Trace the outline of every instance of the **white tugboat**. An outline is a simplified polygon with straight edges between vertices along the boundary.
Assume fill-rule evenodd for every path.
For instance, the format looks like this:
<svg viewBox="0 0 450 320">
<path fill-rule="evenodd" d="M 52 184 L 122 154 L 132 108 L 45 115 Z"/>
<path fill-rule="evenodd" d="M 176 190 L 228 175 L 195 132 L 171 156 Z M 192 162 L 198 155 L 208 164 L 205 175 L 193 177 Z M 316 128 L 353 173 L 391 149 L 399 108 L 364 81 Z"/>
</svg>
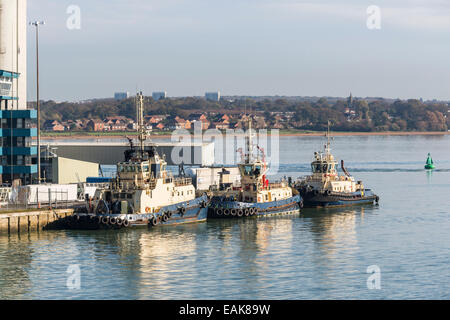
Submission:
<svg viewBox="0 0 450 320">
<path fill-rule="evenodd" d="M 255 160 L 253 155 L 254 147 L 252 143 L 252 139 L 251 120 L 249 123 L 249 134 L 246 138 L 246 151 L 241 163 L 238 165 L 241 177 L 241 187 L 237 189 L 233 189 L 227 179 L 227 173 L 225 169 L 221 174 L 221 181 L 219 190 L 214 190 L 211 200 L 208 214 L 208 218 L 221 218 L 251 216 L 263 216 L 279 214 L 298 214 L 302 205 L 302 199 L 296 190 L 297 195 L 293 195 L 293 189 L 289 186 L 287 181 L 283 181 L 276 183 L 270 183 L 266 177 L 268 169 L 264 157 L 263 151 L 258 146 L 258 150 L 262 155 L 262 159 L 258 156 Z"/>
<path fill-rule="evenodd" d="M 107 188 L 97 189 L 93 198 L 87 199 L 86 204 L 87 213 L 75 214 L 68 223 L 73 227 L 90 228 L 104 227 L 115 228 L 144 225 L 155 226 L 160 224 L 164 225 L 206 221 L 208 200 L 206 195 L 196 198 L 196 192 L 191 179 L 183 176 L 175 178 L 167 169 L 167 164 L 164 157 L 160 157 L 153 146 L 146 150 L 144 145 L 147 135 L 143 119 L 143 94 L 139 93 L 136 100 L 137 108 L 137 115 L 139 148 L 135 149 L 130 138 L 130 150 L 125 151 L 125 161 L 117 163 L 117 177 L 111 182 Z"/>
<path fill-rule="evenodd" d="M 331 153 L 329 125 L 328 124 L 327 137 L 327 143 L 324 148 L 324 152 L 315 152 L 313 162 L 311 163 L 312 173 L 313 174 L 295 184 L 303 199 L 305 207 L 331 207 L 346 206 L 358 204 L 372 204 L 379 201 L 379 197 L 370 189 L 366 189 L 361 181 L 355 181 L 355 178 L 350 175 L 344 166 L 344 161 L 341 161 L 341 165 L 344 175 L 339 175 L 336 168 L 338 164 Z"/>
</svg>

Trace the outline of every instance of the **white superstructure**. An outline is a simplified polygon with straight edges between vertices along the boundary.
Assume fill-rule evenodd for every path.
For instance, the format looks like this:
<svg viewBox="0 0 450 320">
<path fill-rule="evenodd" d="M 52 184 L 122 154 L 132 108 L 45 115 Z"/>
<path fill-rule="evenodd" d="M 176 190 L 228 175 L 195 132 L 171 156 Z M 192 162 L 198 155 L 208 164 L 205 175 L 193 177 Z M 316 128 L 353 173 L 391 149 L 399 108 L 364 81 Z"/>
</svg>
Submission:
<svg viewBox="0 0 450 320">
<path fill-rule="evenodd" d="M 0 0 L 0 70 L 19 73 L 20 77 L 14 80 L 12 86 L 12 96 L 19 98 L 18 102 L 14 101 L 13 108 L 26 109 L 27 97 L 27 50 L 26 39 L 27 17 L 27 0 Z"/>
</svg>

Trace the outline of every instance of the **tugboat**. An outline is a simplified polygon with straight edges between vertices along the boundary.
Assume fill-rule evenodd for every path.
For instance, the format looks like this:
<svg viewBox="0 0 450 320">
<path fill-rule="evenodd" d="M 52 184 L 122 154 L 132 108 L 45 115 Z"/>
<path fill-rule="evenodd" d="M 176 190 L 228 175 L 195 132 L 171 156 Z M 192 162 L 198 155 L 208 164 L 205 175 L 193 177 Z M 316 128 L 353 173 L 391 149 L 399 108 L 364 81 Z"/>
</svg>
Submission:
<svg viewBox="0 0 450 320">
<path fill-rule="evenodd" d="M 97 189 L 93 198 L 86 199 L 86 206 L 85 213 L 77 213 L 67 219 L 68 225 L 73 228 L 86 228 L 90 229 L 105 228 L 119 228 L 135 226 L 146 226 L 169 225 L 185 223 L 207 221 L 208 199 L 205 193 L 197 198 L 196 192 L 191 179 L 183 176 L 175 177 L 166 169 L 167 163 L 164 156 L 160 157 L 153 146 L 145 151 L 144 142 L 147 138 L 147 134 L 143 121 L 143 94 L 139 93 L 136 100 L 137 108 L 137 118 L 140 147 L 136 150 L 130 138 L 130 150 L 125 151 L 125 161 L 117 164 L 117 177 L 111 181 L 107 188 Z"/>
<path fill-rule="evenodd" d="M 428 153 L 428 155 L 425 166 L 425 169 L 430 170 L 431 170 L 435 169 L 435 165 L 434 164 L 430 153 Z"/>
<path fill-rule="evenodd" d="M 347 206 L 359 204 L 371 204 L 379 202 L 379 198 L 371 189 L 366 189 L 361 181 L 356 181 L 349 173 L 344 166 L 344 160 L 341 161 L 341 168 L 345 175 L 339 175 L 336 168 L 337 163 L 334 157 L 331 153 L 329 124 L 328 123 L 327 138 L 327 143 L 324 148 L 324 152 L 315 152 L 313 162 L 311 163 L 312 175 L 308 176 L 304 179 L 296 183 L 296 187 L 303 199 L 305 207 L 334 207 Z"/>
<path fill-rule="evenodd" d="M 302 205 L 302 199 L 296 190 L 289 186 L 287 181 L 283 181 L 276 183 L 269 183 L 266 174 L 268 170 L 265 160 L 264 150 L 258 147 L 258 151 L 262 154 L 262 159 L 259 158 L 259 152 L 256 160 L 253 156 L 254 147 L 252 143 L 251 122 L 249 120 L 249 133 L 246 139 L 246 153 L 242 155 L 242 161 L 238 166 L 241 178 L 241 187 L 237 188 L 233 188 L 228 178 L 229 173 L 224 168 L 220 175 L 220 183 L 218 188 L 212 192 L 208 213 L 208 219 L 229 218 L 237 218 L 253 216 L 263 216 L 287 214 L 298 214 Z"/>
</svg>

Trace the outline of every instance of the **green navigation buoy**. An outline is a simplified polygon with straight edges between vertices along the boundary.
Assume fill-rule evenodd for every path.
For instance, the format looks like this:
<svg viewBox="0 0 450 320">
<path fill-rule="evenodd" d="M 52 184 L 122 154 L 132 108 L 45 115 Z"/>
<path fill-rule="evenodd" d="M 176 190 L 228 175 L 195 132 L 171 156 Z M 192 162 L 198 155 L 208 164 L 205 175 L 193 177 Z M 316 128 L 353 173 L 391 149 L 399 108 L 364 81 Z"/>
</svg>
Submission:
<svg viewBox="0 0 450 320">
<path fill-rule="evenodd" d="M 435 165 L 434 164 L 430 153 L 428 153 L 428 155 L 425 166 L 425 169 L 435 169 Z"/>
</svg>

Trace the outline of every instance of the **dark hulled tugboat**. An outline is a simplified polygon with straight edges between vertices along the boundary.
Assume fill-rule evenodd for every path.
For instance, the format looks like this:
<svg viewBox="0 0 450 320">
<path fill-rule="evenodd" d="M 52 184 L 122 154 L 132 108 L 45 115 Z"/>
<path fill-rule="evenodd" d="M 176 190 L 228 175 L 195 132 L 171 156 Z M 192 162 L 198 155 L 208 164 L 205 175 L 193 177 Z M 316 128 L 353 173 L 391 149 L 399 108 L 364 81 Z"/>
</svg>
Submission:
<svg viewBox="0 0 450 320">
<path fill-rule="evenodd" d="M 328 140 L 323 152 L 315 152 L 313 161 L 311 164 L 313 174 L 296 183 L 296 187 L 303 199 L 305 207 L 332 207 L 347 206 L 359 204 L 369 204 L 378 203 L 379 198 L 371 189 L 366 189 L 361 181 L 356 181 L 348 172 L 344 166 L 344 161 L 341 161 L 341 165 L 344 175 L 339 175 L 336 168 L 337 163 L 334 157 L 331 153 L 329 127 L 326 135 Z"/>
<path fill-rule="evenodd" d="M 269 183 L 266 177 L 267 169 L 263 151 L 258 147 L 258 151 L 262 154 L 262 159 L 258 156 L 255 160 L 253 156 L 253 151 L 251 127 L 251 122 L 249 122 L 249 134 L 246 138 L 246 152 L 243 156 L 243 161 L 238 165 L 241 177 L 241 187 L 236 189 L 232 189 L 232 185 L 228 180 L 228 172 L 224 169 L 220 175 L 220 182 L 219 189 L 212 191 L 212 195 L 208 214 L 208 218 L 235 218 L 253 216 L 265 216 L 283 214 L 298 214 L 302 205 L 302 200 L 299 194 L 288 185 L 287 181 L 283 181 L 276 183 Z"/>
</svg>

